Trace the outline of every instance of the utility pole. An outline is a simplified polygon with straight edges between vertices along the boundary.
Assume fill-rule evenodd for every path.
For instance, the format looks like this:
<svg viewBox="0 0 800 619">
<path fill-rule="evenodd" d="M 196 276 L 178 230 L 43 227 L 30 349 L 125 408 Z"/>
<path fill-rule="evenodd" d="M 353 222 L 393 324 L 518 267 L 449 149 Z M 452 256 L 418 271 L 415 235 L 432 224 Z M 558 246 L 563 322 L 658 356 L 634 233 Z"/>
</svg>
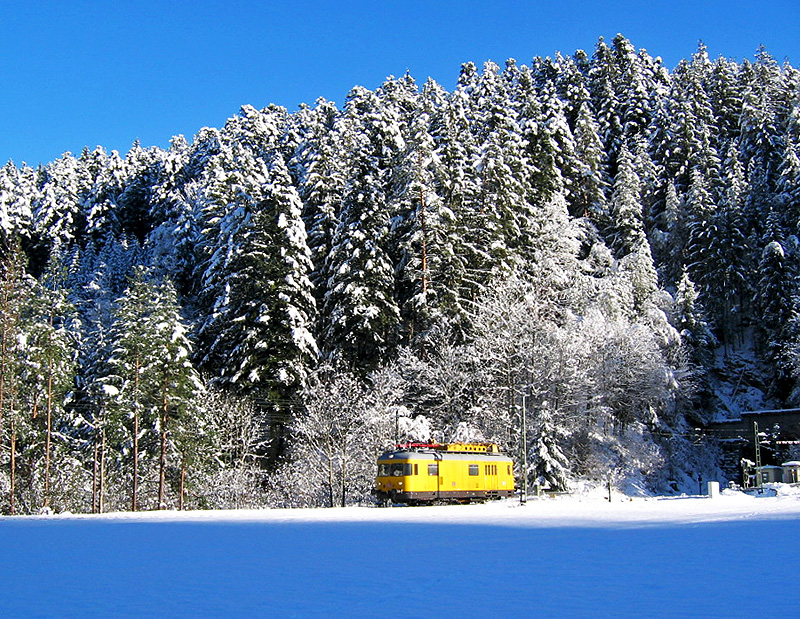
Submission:
<svg viewBox="0 0 800 619">
<path fill-rule="evenodd" d="M 753 424 L 754 430 L 754 440 L 755 456 L 756 478 L 756 486 L 759 487 L 762 485 L 761 480 L 761 468 L 762 464 L 761 460 L 760 443 L 758 425 L 757 421 L 754 420 Z"/>
<path fill-rule="evenodd" d="M 522 417 L 521 421 L 522 431 L 522 454 L 520 466 L 522 481 L 522 492 L 520 496 L 520 504 L 526 503 L 528 494 L 527 481 L 527 438 L 526 415 L 526 396 L 523 392 L 522 399 Z"/>
</svg>

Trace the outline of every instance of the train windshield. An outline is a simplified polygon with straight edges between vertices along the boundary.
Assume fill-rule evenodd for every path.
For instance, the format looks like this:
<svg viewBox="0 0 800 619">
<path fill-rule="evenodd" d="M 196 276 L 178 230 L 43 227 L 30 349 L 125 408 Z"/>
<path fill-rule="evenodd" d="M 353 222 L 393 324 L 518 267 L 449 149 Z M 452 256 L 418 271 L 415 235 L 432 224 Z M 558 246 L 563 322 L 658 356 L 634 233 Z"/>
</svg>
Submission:
<svg viewBox="0 0 800 619">
<path fill-rule="evenodd" d="M 396 462 L 392 463 L 380 463 L 378 469 L 378 477 L 397 476 L 406 476 L 412 474 L 412 465 L 408 463 Z"/>
</svg>

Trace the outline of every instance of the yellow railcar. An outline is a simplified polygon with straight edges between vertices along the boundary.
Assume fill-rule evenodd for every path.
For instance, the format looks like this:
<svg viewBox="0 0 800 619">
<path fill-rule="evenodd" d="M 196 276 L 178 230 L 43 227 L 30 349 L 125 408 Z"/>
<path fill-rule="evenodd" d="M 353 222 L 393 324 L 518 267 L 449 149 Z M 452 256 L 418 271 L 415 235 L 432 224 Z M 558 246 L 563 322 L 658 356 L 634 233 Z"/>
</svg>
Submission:
<svg viewBox="0 0 800 619">
<path fill-rule="evenodd" d="M 457 443 L 445 444 L 411 443 L 397 446 L 399 450 L 385 453 L 378 458 L 378 470 L 376 488 L 376 495 L 379 501 L 410 504 L 441 502 L 460 502 L 479 501 L 511 496 L 514 492 L 513 461 L 501 453 L 496 445 L 489 443 L 475 444 Z"/>
</svg>

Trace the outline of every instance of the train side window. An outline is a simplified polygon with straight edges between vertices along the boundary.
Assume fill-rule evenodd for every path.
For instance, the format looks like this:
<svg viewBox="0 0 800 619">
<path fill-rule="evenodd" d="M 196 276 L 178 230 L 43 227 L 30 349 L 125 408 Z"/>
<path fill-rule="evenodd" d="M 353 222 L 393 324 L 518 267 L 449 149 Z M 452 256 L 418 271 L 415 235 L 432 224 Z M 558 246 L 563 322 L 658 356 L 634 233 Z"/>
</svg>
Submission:
<svg viewBox="0 0 800 619">
<path fill-rule="evenodd" d="M 507 474 L 510 475 L 511 475 L 511 466 L 509 465 L 507 465 Z"/>
<path fill-rule="evenodd" d="M 406 463 L 405 465 L 404 463 L 404 470 L 403 474 L 404 476 L 408 476 L 412 475 L 412 466 L 410 463 Z"/>
<path fill-rule="evenodd" d="M 418 469 L 418 464 L 415 463 L 413 466 L 414 466 L 414 474 L 415 476 L 419 474 Z"/>
<path fill-rule="evenodd" d="M 469 473 L 468 471 L 469 476 L 478 476 L 479 474 L 479 465 L 475 464 L 470 464 L 469 467 Z"/>
<path fill-rule="evenodd" d="M 429 464 L 428 467 L 428 475 L 431 476 L 437 476 L 438 474 L 438 464 Z"/>
</svg>

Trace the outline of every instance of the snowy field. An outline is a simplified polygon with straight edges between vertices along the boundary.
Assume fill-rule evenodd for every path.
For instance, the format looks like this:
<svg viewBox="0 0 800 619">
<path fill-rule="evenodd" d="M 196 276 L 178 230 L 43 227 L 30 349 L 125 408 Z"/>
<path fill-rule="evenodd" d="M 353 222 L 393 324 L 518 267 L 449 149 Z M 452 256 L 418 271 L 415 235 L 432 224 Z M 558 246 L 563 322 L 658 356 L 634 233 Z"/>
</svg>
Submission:
<svg viewBox="0 0 800 619">
<path fill-rule="evenodd" d="M 162 513 L 0 518 L 0 618 L 106 618 L 417 617 L 699 617 L 800 618 L 800 585 L 794 575 L 800 560 L 800 495 L 755 498 L 735 493 L 713 498 L 695 497 L 606 501 L 592 496 L 532 500 L 522 507 L 516 500 L 471 506 Z"/>
</svg>

